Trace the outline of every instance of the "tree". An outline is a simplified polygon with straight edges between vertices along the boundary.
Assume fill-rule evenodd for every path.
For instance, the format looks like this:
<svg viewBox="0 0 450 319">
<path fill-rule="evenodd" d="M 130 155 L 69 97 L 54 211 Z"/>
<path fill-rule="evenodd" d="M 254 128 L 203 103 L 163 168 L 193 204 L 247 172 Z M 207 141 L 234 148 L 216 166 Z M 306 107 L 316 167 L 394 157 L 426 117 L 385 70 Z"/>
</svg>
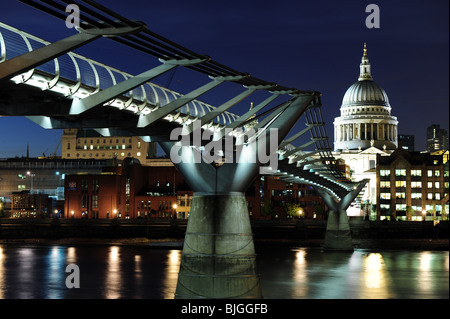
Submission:
<svg viewBox="0 0 450 319">
<path fill-rule="evenodd" d="M 407 220 L 411 220 L 412 218 L 413 213 L 414 215 L 414 210 L 411 206 L 407 206 L 406 209 Z"/>
<path fill-rule="evenodd" d="M 264 202 L 263 207 L 262 205 L 261 211 L 262 215 L 267 216 L 273 216 L 275 213 L 275 211 L 273 203 L 271 199 L 265 199 Z"/>
<path fill-rule="evenodd" d="M 318 218 L 318 216 L 322 216 L 324 218 L 326 214 L 325 209 L 324 203 L 320 202 L 314 206 L 314 212 Z"/>
<path fill-rule="evenodd" d="M 292 218 L 299 217 L 305 217 L 303 213 L 304 213 L 303 209 L 299 203 L 287 203 L 285 206 L 285 211 L 286 215 L 292 217 Z"/>
</svg>

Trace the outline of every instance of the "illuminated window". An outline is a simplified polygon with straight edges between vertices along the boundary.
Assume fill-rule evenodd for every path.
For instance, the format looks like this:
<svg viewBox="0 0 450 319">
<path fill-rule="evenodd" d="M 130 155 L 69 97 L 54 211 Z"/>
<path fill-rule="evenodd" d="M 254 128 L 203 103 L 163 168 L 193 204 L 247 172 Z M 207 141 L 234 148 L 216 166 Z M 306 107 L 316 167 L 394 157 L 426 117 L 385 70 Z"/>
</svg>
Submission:
<svg viewBox="0 0 450 319">
<path fill-rule="evenodd" d="M 422 198 L 422 194 L 420 193 L 411 193 L 411 198 L 414 199 L 420 199 Z"/>
<path fill-rule="evenodd" d="M 422 176 L 422 173 L 421 175 L 422 171 L 420 170 L 411 170 L 411 176 Z"/>
<path fill-rule="evenodd" d="M 141 152 L 137 152 L 137 155 L 138 157 L 141 156 Z"/>
<path fill-rule="evenodd" d="M 390 170 L 380 170 L 380 176 L 389 176 L 390 174 Z"/>
<path fill-rule="evenodd" d="M 436 200 L 440 200 L 441 198 L 440 193 L 435 193 L 435 198 Z"/>
<path fill-rule="evenodd" d="M 396 187 L 406 187 L 406 181 L 396 181 Z"/>
<path fill-rule="evenodd" d="M 433 175 L 433 171 L 431 170 L 427 170 L 427 175 L 428 177 L 432 177 Z"/>
<path fill-rule="evenodd" d="M 432 200 L 433 198 L 433 193 L 428 193 L 427 195 L 427 199 Z"/>
<path fill-rule="evenodd" d="M 433 186 L 433 182 L 427 182 L 427 188 L 432 188 Z"/>
<path fill-rule="evenodd" d="M 98 195 L 93 195 L 92 198 L 92 208 L 98 208 Z"/>
<path fill-rule="evenodd" d="M 439 189 L 440 187 L 440 182 L 435 182 L 435 185 L 434 185 L 436 189 Z"/>
<path fill-rule="evenodd" d="M 389 193 L 380 193 L 380 198 L 383 199 L 387 199 L 387 200 L 391 199 L 391 194 Z"/>
<path fill-rule="evenodd" d="M 398 176 L 406 176 L 406 169 L 396 169 L 395 171 L 395 175 Z"/>
<path fill-rule="evenodd" d="M 411 188 L 421 188 L 422 186 L 422 182 L 420 181 L 412 181 L 411 184 Z"/>
<path fill-rule="evenodd" d="M 388 181 L 381 181 L 380 184 L 380 188 L 390 188 L 390 182 Z"/>
<path fill-rule="evenodd" d="M 123 150 L 126 149 L 126 145 L 124 144 L 122 144 L 122 148 Z"/>
<path fill-rule="evenodd" d="M 406 204 L 396 204 L 396 210 L 399 211 L 406 211 Z"/>
<path fill-rule="evenodd" d="M 398 199 L 402 199 L 406 198 L 406 194 L 403 192 L 400 192 L 396 193 L 396 198 Z"/>
<path fill-rule="evenodd" d="M 440 176 L 440 171 L 439 170 L 435 170 L 435 176 L 438 177 Z"/>
</svg>

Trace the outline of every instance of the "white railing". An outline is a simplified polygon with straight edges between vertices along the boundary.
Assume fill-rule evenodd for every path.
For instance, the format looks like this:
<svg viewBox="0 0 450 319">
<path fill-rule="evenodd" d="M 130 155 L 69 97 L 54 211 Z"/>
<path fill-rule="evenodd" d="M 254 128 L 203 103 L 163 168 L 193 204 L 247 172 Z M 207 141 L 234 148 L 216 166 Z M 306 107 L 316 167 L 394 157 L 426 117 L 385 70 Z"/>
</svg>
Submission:
<svg viewBox="0 0 450 319">
<path fill-rule="evenodd" d="M 11 79 L 15 82 L 28 84 L 39 87 L 44 90 L 54 91 L 77 98 L 82 98 L 134 76 L 130 74 L 75 53 L 70 52 Z M 109 105 L 140 114 L 147 114 L 181 97 L 182 94 L 155 84 L 148 82 L 119 97 L 107 103 Z M 17 56 L 50 44 L 49 42 L 0 22 L 0 63 Z M 176 114 L 167 116 L 167 120 L 177 120 L 181 123 L 199 118 L 213 110 L 215 106 L 195 100 L 181 107 Z M 239 117 L 231 112 L 224 112 L 215 119 L 218 124 L 227 125 Z"/>
</svg>

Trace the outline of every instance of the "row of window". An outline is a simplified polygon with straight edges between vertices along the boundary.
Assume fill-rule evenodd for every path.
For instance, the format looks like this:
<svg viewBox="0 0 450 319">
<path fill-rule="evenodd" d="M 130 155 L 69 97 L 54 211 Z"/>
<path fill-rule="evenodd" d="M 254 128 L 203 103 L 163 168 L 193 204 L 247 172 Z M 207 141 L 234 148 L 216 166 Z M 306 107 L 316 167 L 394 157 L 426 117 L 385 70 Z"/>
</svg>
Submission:
<svg viewBox="0 0 450 319">
<path fill-rule="evenodd" d="M 84 144 L 88 144 L 87 139 L 85 139 L 83 140 Z M 126 139 L 124 137 L 122 140 L 122 143 L 126 143 Z M 94 143 L 94 139 L 90 139 L 90 144 L 92 144 Z M 130 137 L 128 140 L 129 143 L 132 143 L 132 139 Z M 106 144 L 107 139 L 103 139 L 103 144 Z M 79 144 L 81 144 L 81 139 L 78 139 L 77 142 Z M 96 142 L 98 144 L 100 144 L 100 139 L 97 139 Z M 110 139 L 109 142 L 111 144 L 113 143 L 113 139 Z M 119 143 L 119 139 L 117 139 L 116 138 L 115 143 Z M 140 141 L 138 141 L 138 147 L 140 147 Z M 69 145 L 71 144 L 69 143 L 68 143 Z"/>
<path fill-rule="evenodd" d="M 438 182 L 433 182 L 429 181 L 428 183 L 427 181 L 427 188 L 430 189 L 434 187 L 436 189 L 440 189 L 442 183 Z M 380 188 L 390 188 L 391 186 L 391 182 L 389 181 L 380 181 Z M 407 184 L 406 181 L 395 181 L 395 187 L 399 188 L 404 187 L 406 188 Z M 422 182 L 420 181 L 412 181 L 411 184 L 411 188 L 422 188 Z M 444 182 L 444 188 L 449 188 L 449 182 Z"/>
<path fill-rule="evenodd" d="M 97 209 L 98 207 L 98 195 L 92 195 L 91 198 L 91 208 L 93 209 Z M 83 195 L 82 198 L 82 209 L 88 209 L 89 201 L 89 196 L 87 195 Z"/>
<path fill-rule="evenodd" d="M 442 205 L 425 205 L 425 210 L 428 212 L 432 212 L 435 208 L 437 213 L 442 211 Z M 398 211 L 406 211 L 407 209 L 407 205 L 405 204 L 395 204 L 395 210 Z M 422 206 L 420 206 L 412 205 L 411 207 L 414 212 L 423 212 Z M 389 210 L 391 209 L 391 205 L 389 204 L 380 204 L 380 209 L 383 210 Z"/>
<path fill-rule="evenodd" d="M 440 175 L 440 170 L 436 170 L 428 169 L 427 172 L 427 177 L 434 177 L 432 176 L 439 177 Z M 395 176 L 406 176 L 406 169 L 395 169 Z M 422 170 L 420 169 L 410 170 L 412 176 L 422 176 Z M 380 176 L 390 176 L 390 170 L 388 169 L 384 169 L 380 170 Z M 448 171 L 444 171 L 444 176 L 449 176 Z"/>
<path fill-rule="evenodd" d="M 100 155 L 99 153 L 94 153 L 96 154 L 90 153 L 89 154 L 83 153 L 80 156 L 80 153 L 77 153 L 76 156 L 77 158 L 81 156 L 82 157 L 93 157 L 95 154 L 95 157 L 99 157 Z M 112 157 L 118 157 L 119 155 L 118 151 L 113 153 L 108 153 L 106 156 L 106 153 L 101 153 L 101 158 L 102 157 L 107 157 L 105 156 Z M 143 154 L 141 152 L 137 152 L 135 156 L 139 157 Z M 126 154 L 125 152 L 121 152 L 120 155 L 120 156 L 124 157 Z M 70 153 L 67 153 L 67 158 L 71 157 L 70 156 Z M 127 153 L 127 156 L 131 156 L 131 153 Z"/>
<path fill-rule="evenodd" d="M 427 199 L 429 200 L 433 200 L 433 199 L 437 200 L 441 200 L 442 198 L 440 193 L 427 193 Z M 391 193 L 380 193 L 380 199 L 385 200 L 390 200 L 391 198 Z M 406 199 L 406 193 L 404 192 L 396 192 L 395 194 L 395 198 L 400 199 Z M 422 193 L 411 193 L 411 198 L 414 199 L 422 199 Z"/>
<path fill-rule="evenodd" d="M 94 145 L 90 145 L 88 148 L 88 145 L 84 145 L 82 149 L 87 150 L 94 150 L 94 149 L 98 150 L 103 149 L 103 150 L 110 149 L 110 150 L 115 149 L 120 149 L 124 150 L 128 148 L 129 149 L 133 148 L 132 147 L 132 145 L 121 144 L 123 145 L 119 146 L 117 143 L 115 146 L 115 147 L 111 145 L 109 146 L 104 146 L 101 148 L 98 144 L 95 148 Z M 70 149 L 70 148 L 71 147 L 67 148 Z M 80 149 L 82 148 L 77 148 Z"/>
</svg>

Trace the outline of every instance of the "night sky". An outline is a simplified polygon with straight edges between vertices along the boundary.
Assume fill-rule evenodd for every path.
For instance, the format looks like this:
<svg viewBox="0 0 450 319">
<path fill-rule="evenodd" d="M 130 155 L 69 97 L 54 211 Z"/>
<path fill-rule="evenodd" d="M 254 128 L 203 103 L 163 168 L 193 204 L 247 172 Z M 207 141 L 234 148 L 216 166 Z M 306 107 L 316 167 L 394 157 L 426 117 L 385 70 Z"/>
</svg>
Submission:
<svg viewBox="0 0 450 319">
<path fill-rule="evenodd" d="M 98 2 L 128 18 L 144 21 L 149 29 L 196 52 L 209 55 L 216 61 L 264 80 L 303 90 L 314 90 L 322 93 L 323 112 L 331 146 L 333 142 L 333 120 L 338 116 L 343 96 L 349 86 L 357 81 L 364 42 L 366 42 L 374 81 L 384 88 L 389 97 L 393 115 L 399 119 L 399 134 L 415 134 L 416 150 L 424 150 L 426 146 L 426 127 L 434 123 L 449 131 L 449 0 L 373 1 L 336 1 L 326 0 L 304 1 L 296 0 L 260 1 L 176 0 L 153 1 L 135 0 L 99 0 Z M 45 130 L 25 118 L 0 117 L 0 158 L 26 155 L 27 142 L 30 144 L 30 157 L 54 152 L 61 136 L 62 130 Z M 71 35 L 77 31 L 65 27 L 65 22 L 14 0 L 3 0 L 0 9 L 0 21 L 52 42 Z M 154 66 L 157 60 L 107 39 L 101 39 L 87 45 L 76 52 L 132 74 L 138 74 Z M 185 94 L 193 88 L 193 81 L 181 71 L 177 71 L 170 82 L 167 76 L 155 82 Z M 379 30 L 366 28 L 366 5 L 375 3 L 380 7 L 381 18 Z M 199 99 L 217 106 L 234 95 L 229 95 L 224 100 L 218 92 Z M 236 110 L 231 111 L 241 115 L 245 110 Z"/>
</svg>

